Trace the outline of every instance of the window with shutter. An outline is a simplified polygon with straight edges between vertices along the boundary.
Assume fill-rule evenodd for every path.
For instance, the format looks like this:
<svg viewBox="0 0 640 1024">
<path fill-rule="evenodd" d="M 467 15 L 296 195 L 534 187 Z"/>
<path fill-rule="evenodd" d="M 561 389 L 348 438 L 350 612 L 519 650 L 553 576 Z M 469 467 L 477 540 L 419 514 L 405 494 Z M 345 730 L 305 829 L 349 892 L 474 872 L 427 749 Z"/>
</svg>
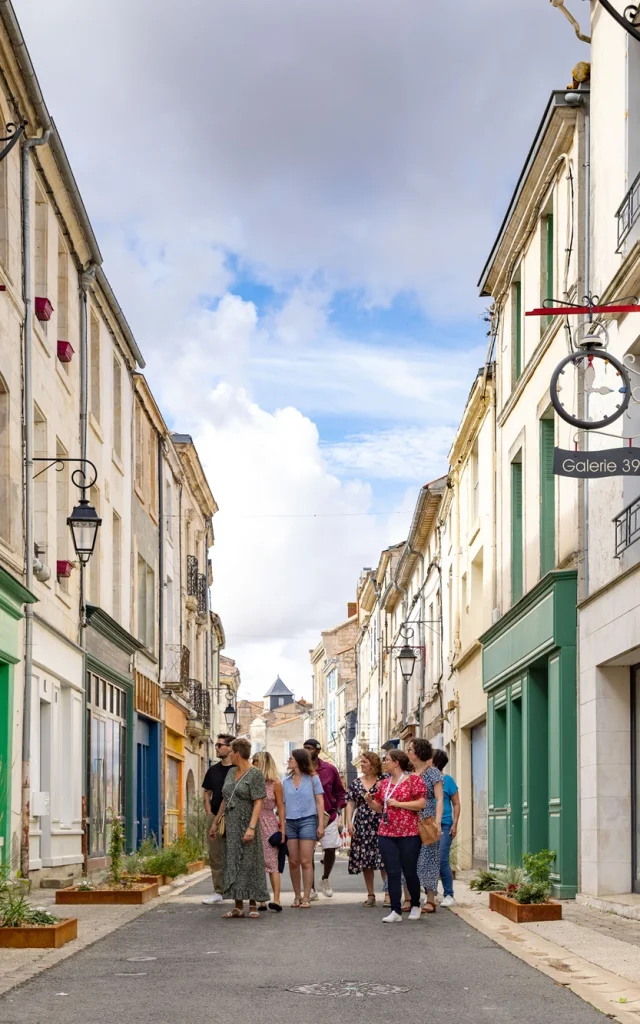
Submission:
<svg viewBox="0 0 640 1024">
<path fill-rule="evenodd" d="M 518 461 L 511 464 L 511 588 L 512 604 L 522 598 L 523 590 L 523 504 L 522 481 L 522 463 Z"/>
<path fill-rule="evenodd" d="M 523 366 L 522 309 L 522 284 L 521 280 L 516 280 L 512 286 L 512 385 L 515 385 L 521 375 Z"/>
<path fill-rule="evenodd" d="M 554 419 L 541 419 L 540 424 L 540 575 L 542 576 L 553 569 L 555 565 L 555 477 L 553 473 L 554 427 Z"/>
</svg>

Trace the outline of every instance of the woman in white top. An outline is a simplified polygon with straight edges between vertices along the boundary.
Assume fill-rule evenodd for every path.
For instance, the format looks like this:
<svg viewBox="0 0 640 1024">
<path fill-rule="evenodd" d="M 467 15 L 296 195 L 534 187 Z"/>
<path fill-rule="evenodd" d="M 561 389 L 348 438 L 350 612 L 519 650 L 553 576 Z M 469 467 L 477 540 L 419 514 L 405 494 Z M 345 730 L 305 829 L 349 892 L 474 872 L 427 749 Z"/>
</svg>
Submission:
<svg viewBox="0 0 640 1024">
<path fill-rule="evenodd" d="M 288 775 L 284 781 L 283 788 L 290 874 L 295 896 L 292 906 L 296 908 L 311 909 L 310 897 L 313 880 L 313 854 L 316 843 L 324 834 L 324 805 L 323 788 L 318 775 L 313 772 L 310 757 L 306 750 L 298 749 L 292 752 L 288 762 Z M 302 872 L 302 893 L 301 888 L 301 868 Z"/>
</svg>

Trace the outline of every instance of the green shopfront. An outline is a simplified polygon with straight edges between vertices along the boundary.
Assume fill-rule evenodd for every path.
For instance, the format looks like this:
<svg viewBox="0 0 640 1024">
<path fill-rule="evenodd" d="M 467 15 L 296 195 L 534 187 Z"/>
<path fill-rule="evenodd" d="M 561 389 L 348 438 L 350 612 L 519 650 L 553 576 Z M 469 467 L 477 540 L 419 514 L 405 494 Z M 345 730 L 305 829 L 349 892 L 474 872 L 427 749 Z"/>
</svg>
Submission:
<svg viewBox="0 0 640 1024">
<path fill-rule="evenodd" d="M 576 656 L 577 574 L 573 571 L 557 571 L 547 574 L 537 586 L 511 608 L 483 637 L 483 684 L 488 700 L 488 860 L 490 869 L 520 864 L 522 852 L 536 852 L 547 847 L 557 853 L 552 876 L 554 896 L 571 899 L 577 892 L 577 738 Z"/>
<path fill-rule="evenodd" d="M 22 640 L 21 621 L 24 615 L 23 608 L 24 603 L 35 603 L 37 599 L 6 571 L 0 568 L 0 864 L 11 859 L 11 805 L 12 779 L 21 774 L 21 751 L 14 749 L 14 707 L 15 667 L 22 658 L 21 644 Z"/>
</svg>

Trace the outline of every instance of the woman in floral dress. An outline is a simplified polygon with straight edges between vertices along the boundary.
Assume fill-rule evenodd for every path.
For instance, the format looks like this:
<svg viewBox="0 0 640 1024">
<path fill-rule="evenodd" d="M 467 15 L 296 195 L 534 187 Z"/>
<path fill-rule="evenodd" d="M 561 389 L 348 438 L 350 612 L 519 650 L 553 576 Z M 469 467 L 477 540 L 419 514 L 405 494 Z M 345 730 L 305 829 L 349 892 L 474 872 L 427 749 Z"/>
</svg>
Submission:
<svg viewBox="0 0 640 1024">
<path fill-rule="evenodd" d="M 362 776 L 353 782 L 347 793 L 346 816 L 347 831 L 351 837 L 351 843 L 348 866 L 349 875 L 363 873 L 368 894 L 363 906 L 372 907 L 376 906 L 375 887 L 375 870 L 383 870 L 383 863 L 378 844 L 378 830 L 381 814 L 369 807 L 366 801 L 367 793 L 375 796 L 382 771 L 380 758 L 373 751 L 367 751 L 361 755 Z"/>
<path fill-rule="evenodd" d="M 433 844 L 421 847 L 418 863 L 418 875 L 427 897 L 422 913 L 430 914 L 436 911 L 436 894 L 440 868 L 440 838 L 442 834 L 441 825 L 444 803 L 442 774 L 432 763 L 433 750 L 430 741 L 416 737 L 409 746 L 408 755 L 416 774 L 421 776 L 426 786 L 426 805 L 420 813 L 421 818 L 434 817 L 438 832 L 438 840 Z"/>
<path fill-rule="evenodd" d="M 263 801 L 259 824 L 263 847 L 265 867 L 271 881 L 273 892 L 273 901 L 268 904 L 269 909 L 279 913 L 283 910 L 280 902 L 281 882 L 278 864 L 279 856 L 279 848 L 286 840 L 285 815 L 283 789 L 273 756 L 267 751 L 260 751 L 254 755 L 252 763 L 261 771 L 264 777 L 267 796 Z M 269 840 L 279 832 L 280 843 L 274 846 Z M 263 901 L 259 906 L 259 910 L 267 910 L 267 904 Z"/>
</svg>

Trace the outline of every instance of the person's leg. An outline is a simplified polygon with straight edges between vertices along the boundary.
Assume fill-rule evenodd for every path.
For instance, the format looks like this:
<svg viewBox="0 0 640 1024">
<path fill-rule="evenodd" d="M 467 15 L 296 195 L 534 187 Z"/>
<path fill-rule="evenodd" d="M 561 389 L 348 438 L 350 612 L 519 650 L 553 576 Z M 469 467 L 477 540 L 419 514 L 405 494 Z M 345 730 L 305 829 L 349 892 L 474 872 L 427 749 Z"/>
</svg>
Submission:
<svg viewBox="0 0 640 1024">
<path fill-rule="evenodd" d="M 324 868 L 322 876 L 322 880 L 328 880 L 335 863 L 337 850 L 333 848 L 331 849 L 324 849 Z"/>
<path fill-rule="evenodd" d="M 373 869 L 369 868 L 364 868 L 363 873 L 368 895 L 375 897 L 375 873 Z"/>
<path fill-rule="evenodd" d="M 401 864 L 398 847 L 398 840 L 387 836 L 378 836 L 379 847 L 385 866 L 388 884 L 391 909 L 399 915 L 402 911 L 401 899 L 402 895 L 401 874 Z"/>
<path fill-rule="evenodd" d="M 316 840 L 299 840 L 300 854 L 300 861 L 302 873 L 303 889 L 303 900 L 309 901 L 313 880 L 313 858 Z"/>
<path fill-rule="evenodd" d="M 453 886 L 453 877 L 450 862 L 451 834 L 451 825 L 442 825 L 442 836 L 440 842 L 440 877 L 442 881 L 444 893 L 445 897 L 453 898 L 454 893 Z"/>
<path fill-rule="evenodd" d="M 290 876 L 296 900 L 300 900 L 301 896 L 300 854 L 300 842 L 296 839 L 288 839 L 288 853 Z"/>
<path fill-rule="evenodd" d="M 212 876 L 213 890 L 216 893 L 222 894 L 223 890 L 224 859 L 224 846 L 225 840 L 217 835 L 215 835 L 208 840 L 209 862 Z M 211 815 L 211 824 L 214 819 Z"/>
<path fill-rule="evenodd" d="M 281 895 L 281 881 L 279 871 L 274 872 L 270 872 L 270 877 L 273 893 L 273 902 L 278 905 L 280 905 Z"/>
<path fill-rule="evenodd" d="M 412 907 L 420 907 L 420 884 L 417 873 L 417 866 L 421 845 L 419 835 L 399 838 L 399 858 L 402 867 L 402 871 L 409 894 Z"/>
</svg>

